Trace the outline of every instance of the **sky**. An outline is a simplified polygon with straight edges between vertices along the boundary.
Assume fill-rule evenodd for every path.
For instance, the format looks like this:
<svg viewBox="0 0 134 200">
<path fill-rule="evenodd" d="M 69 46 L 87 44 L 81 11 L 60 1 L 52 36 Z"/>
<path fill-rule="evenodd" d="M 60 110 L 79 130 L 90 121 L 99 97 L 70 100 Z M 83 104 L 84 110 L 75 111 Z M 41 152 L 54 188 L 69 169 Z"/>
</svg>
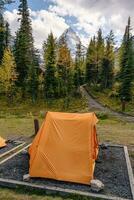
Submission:
<svg viewBox="0 0 134 200">
<path fill-rule="evenodd" d="M 70 25 L 80 38 L 84 46 L 87 46 L 90 40 L 90 38 L 97 34 L 97 30 L 101 27 L 105 38 L 112 28 L 114 32 L 115 36 L 115 42 L 119 45 L 121 41 L 129 15 L 131 17 L 132 23 L 132 28 L 134 28 L 134 0 L 28 0 L 29 10 L 30 8 L 30 14 L 32 22 L 33 34 L 36 48 L 41 49 L 43 42 L 51 31 L 53 32 L 54 36 L 58 38 Z M 11 30 L 13 36 L 17 30 L 19 26 L 17 11 L 19 3 L 19 0 L 16 0 L 15 3 L 8 5 L 5 10 L 4 15 L 5 19 L 9 22 Z"/>
</svg>

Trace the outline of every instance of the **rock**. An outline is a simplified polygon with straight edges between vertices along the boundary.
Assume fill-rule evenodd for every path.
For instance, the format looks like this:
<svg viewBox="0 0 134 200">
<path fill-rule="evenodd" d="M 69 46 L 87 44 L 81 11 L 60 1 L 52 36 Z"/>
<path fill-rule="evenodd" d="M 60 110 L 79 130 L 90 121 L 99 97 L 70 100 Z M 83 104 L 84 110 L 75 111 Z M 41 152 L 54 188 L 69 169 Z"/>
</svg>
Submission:
<svg viewBox="0 0 134 200">
<path fill-rule="evenodd" d="M 17 145 L 22 144 L 22 141 L 16 140 L 12 142 Z"/>
<path fill-rule="evenodd" d="M 104 143 L 101 144 L 101 149 L 108 149 L 108 144 Z"/>
<path fill-rule="evenodd" d="M 102 160 L 98 159 L 94 162 L 97 163 L 102 163 Z"/>
<path fill-rule="evenodd" d="M 23 174 L 23 181 L 29 181 L 30 179 L 30 175 L 29 174 L 25 174 L 24 176 Z"/>
<path fill-rule="evenodd" d="M 92 180 L 91 181 L 91 187 L 92 191 L 97 192 L 98 192 L 104 189 L 104 185 L 100 180 L 94 179 Z"/>
<path fill-rule="evenodd" d="M 28 154 L 28 150 L 24 149 L 24 151 L 23 149 L 21 153 L 24 155 L 27 155 Z"/>
</svg>

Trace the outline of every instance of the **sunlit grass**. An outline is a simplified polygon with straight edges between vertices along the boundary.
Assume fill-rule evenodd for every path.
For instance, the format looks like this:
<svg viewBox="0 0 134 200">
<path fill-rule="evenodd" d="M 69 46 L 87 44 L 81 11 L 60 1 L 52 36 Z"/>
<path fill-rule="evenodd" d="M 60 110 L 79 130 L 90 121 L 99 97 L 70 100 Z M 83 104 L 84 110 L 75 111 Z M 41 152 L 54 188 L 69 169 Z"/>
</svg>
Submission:
<svg viewBox="0 0 134 200">
<path fill-rule="evenodd" d="M 107 120 L 102 120 L 98 123 L 97 127 L 98 133 L 98 135 L 100 142 L 109 142 L 118 144 L 129 145 L 134 145 L 134 123 L 128 123 L 113 119 L 105 119 Z"/>
</svg>

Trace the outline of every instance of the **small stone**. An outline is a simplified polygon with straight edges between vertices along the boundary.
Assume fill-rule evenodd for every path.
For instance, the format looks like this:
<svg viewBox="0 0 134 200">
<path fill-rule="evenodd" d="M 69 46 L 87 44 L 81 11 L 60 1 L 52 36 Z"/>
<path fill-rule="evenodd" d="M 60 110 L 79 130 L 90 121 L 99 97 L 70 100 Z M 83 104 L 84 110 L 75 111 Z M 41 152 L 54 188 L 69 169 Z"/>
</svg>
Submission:
<svg viewBox="0 0 134 200">
<path fill-rule="evenodd" d="M 97 163 L 102 163 L 102 160 L 98 159 L 94 162 Z"/>
<path fill-rule="evenodd" d="M 23 149 L 21 153 L 24 155 L 27 155 L 28 154 L 28 150 L 24 149 L 24 151 Z"/>
<path fill-rule="evenodd" d="M 104 189 L 104 185 L 100 180 L 94 179 L 92 180 L 91 181 L 91 187 L 92 191 L 97 192 L 98 192 Z"/>
<path fill-rule="evenodd" d="M 29 174 L 25 174 L 24 176 L 23 174 L 23 181 L 29 181 L 30 179 L 30 175 Z"/>
<path fill-rule="evenodd" d="M 22 144 L 22 141 L 19 141 L 17 140 L 12 142 L 17 145 Z"/>
<path fill-rule="evenodd" d="M 101 144 L 101 149 L 108 149 L 108 144 L 104 143 Z"/>
</svg>

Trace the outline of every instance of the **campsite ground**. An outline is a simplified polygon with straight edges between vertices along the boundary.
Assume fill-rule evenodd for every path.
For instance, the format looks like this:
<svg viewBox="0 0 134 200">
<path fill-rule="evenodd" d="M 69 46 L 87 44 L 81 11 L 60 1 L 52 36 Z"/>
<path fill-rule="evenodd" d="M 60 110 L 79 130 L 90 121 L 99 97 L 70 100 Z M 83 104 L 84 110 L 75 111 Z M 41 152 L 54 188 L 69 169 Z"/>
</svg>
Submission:
<svg viewBox="0 0 134 200">
<path fill-rule="evenodd" d="M 40 123 L 42 122 L 45 111 L 50 110 L 57 111 L 80 112 L 86 112 L 89 110 L 88 105 L 85 99 L 77 98 L 70 100 L 69 107 L 67 108 L 64 107 L 64 100 L 62 99 L 58 101 L 53 101 L 49 104 L 41 102 L 39 102 L 33 106 L 30 102 L 14 104 L 10 106 L 1 100 L 0 105 L 0 135 L 6 138 L 11 138 L 20 137 L 25 139 L 34 133 L 33 124 L 33 120 L 35 117 L 39 119 Z M 134 123 L 129 123 L 119 120 L 121 119 L 110 118 L 106 113 L 97 113 L 100 120 L 97 126 L 97 130 L 98 134 L 99 142 L 109 142 L 119 144 L 127 145 L 130 151 L 131 159 L 133 166 L 134 170 L 134 151 L 132 147 L 134 146 L 134 136 L 133 138 Z M 0 189 L 0 199 L 8 200 L 12 199 L 16 200 L 21 200 L 25 199 L 30 200 L 38 199 L 45 200 L 50 200 L 52 199 L 57 200 L 61 200 L 65 198 L 60 197 L 43 196 L 37 193 L 29 193 L 29 192 L 25 194 L 25 192 L 21 190 L 16 190 Z M 68 200 L 75 199 L 75 197 L 71 197 L 66 199 Z M 76 200 L 83 199 L 87 199 L 85 198 L 77 197 Z"/>
</svg>

